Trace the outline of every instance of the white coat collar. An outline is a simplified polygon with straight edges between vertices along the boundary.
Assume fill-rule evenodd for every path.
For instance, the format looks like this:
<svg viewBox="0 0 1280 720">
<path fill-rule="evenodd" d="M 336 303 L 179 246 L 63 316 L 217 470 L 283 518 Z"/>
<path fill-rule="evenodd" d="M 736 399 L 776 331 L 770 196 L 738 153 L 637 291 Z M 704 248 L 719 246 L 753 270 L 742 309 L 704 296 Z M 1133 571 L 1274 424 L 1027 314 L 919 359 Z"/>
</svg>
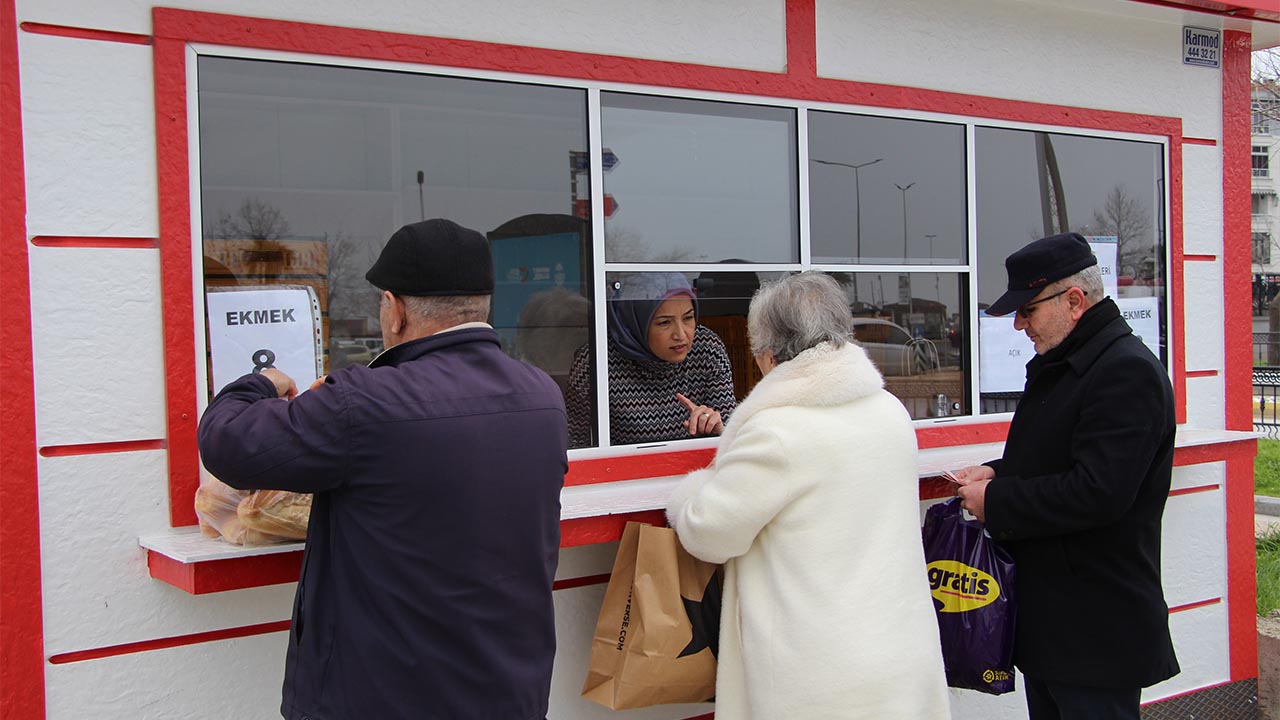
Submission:
<svg viewBox="0 0 1280 720">
<path fill-rule="evenodd" d="M 843 405 L 878 392 L 885 386 L 880 373 L 869 359 L 864 349 L 851 341 L 838 348 L 829 343 L 823 343 L 804 351 L 792 359 L 778 365 L 754 387 L 750 394 L 737 407 L 723 433 L 720 444 L 727 445 L 736 433 L 736 429 L 756 413 L 769 408 L 789 406 L 802 407 L 826 407 Z"/>
</svg>

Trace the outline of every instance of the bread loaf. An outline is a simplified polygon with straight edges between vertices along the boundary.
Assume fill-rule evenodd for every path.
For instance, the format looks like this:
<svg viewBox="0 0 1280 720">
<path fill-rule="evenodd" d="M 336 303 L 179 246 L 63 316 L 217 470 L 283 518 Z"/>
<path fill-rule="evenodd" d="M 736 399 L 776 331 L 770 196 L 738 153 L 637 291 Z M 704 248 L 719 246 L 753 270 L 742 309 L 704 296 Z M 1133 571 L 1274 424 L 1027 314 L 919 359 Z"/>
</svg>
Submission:
<svg viewBox="0 0 1280 720">
<path fill-rule="evenodd" d="M 253 493 L 239 502 L 237 509 L 237 515 L 246 528 L 285 539 L 305 539 L 313 495 L 279 491 L 264 490 Z"/>
<path fill-rule="evenodd" d="M 278 543 L 282 538 L 247 527 L 237 516 L 231 516 L 222 525 L 220 529 L 222 535 L 225 540 L 234 544 L 251 546 Z"/>
</svg>

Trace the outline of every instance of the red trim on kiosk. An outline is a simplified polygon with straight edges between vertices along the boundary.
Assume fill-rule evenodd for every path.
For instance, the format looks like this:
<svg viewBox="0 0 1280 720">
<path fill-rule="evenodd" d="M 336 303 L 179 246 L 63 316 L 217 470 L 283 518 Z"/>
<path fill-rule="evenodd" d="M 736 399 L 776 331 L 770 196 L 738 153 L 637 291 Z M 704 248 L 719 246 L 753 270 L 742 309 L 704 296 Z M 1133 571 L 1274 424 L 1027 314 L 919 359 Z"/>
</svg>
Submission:
<svg viewBox="0 0 1280 720">
<path fill-rule="evenodd" d="M 22 720 L 44 718 L 46 710 L 43 647 L 42 589 L 34 383 L 31 361 L 32 339 L 30 280 L 27 239 L 21 95 L 15 0 L 0 1 L 0 128 L 0 268 L 0 339 L 7 350 L 0 359 L 0 407 L 4 407 L 4 429 L 0 436 L 0 505 L 5 511 L 5 522 L 0 524 L 0 661 L 0 717 Z"/>
<path fill-rule="evenodd" d="M 159 247 L 159 241 L 155 238 L 106 237 L 33 236 L 31 240 L 32 245 L 43 247 L 72 248 L 123 249 L 151 249 Z"/>
<path fill-rule="evenodd" d="M 1183 144 L 1214 146 L 1218 144 L 1217 140 L 1210 138 L 1202 138 L 1182 137 Z"/>
<path fill-rule="evenodd" d="M 43 446 L 38 450 L 41 457 L 61 457 L 124 452 L 131 452 L 151 450 L 163 450 L 167 445 L 162 438 L 152 440 L 142 440 L 78 444 Z"/>
<path fill-rule="evenodd" d="M 1230 3 L 1220 2 L 1213 0 L 1132 0 L 1135 2 L 1191 12 L 1195 12 L 1233 19 L 1240 19 L 1270 22 L 1280 22 L 1280 14 L 1273 0 L 1236 0 Z"/>
<path fill-rule="evenodd" d="M 1256 440 L 1249 439 L 1224 443 L 1183 447 L 1175 450 L 1173 466 L 1177 467 L 1235 460 L 1252 463 L 1257 453 Z M 1252 493 L 1252 479 L 1250 475 L 1249 489 Z M 1249 504 L 1252 508 L 1252 499 Z M 1252 519 L 1249 526 L 1252 527 Z"/>
<path fill-rule="evenodd" d="M 1251 38 L 1248 33 L 1226 30 L 1223 34 L 1223 120 L 1222 164 L 1223 168 L 1223 288 L 1225 325 L 1226 430 L 1252 430 L 1251 397 L 1252 370 L 1251 223 L 1250 195 L 1252 184 L 1251 155 Z"/>
<path fill-rule="evenodd" d="M 569 464 L 569 470 L 565 477 L 565 487 L 644 478 L 682 475 L 708 466 L 714 458 L 715 449 L 703 449 L 574 461 Z"/>
<path fill-rule="evenodd" d="M 1170 136 L 1169 153 L 1169 174 L 1166 180 L 1169 197 L 1169 237 L 1171 266 L 1169 270 L 1169 285 L 1167 289 L 1169 300 L 1168 336 L 1175 339 L 1171 344 L 1171 359 L 1172 387 L 1175 398 L 1175 421 L 1179 424 L 1187 423 L 1186 390 L 1186 367 L 1185 336 L 1182 199 L 1183 189 L 1181 120 L 1177 120 L 1179 127 L 1177 133 Z"/>
<path fill-rule="evenodd" d="M 1218 256 L 1210 254 L 1187 254 L 1183 256 L 1183 260 L 1187 262 L 1213 262 L 1217 260 Z"/>
<path fill-rule="evenodd" d="M 140 45 L 152 45 L 152 37 L 147 35 L 114 31 L 31 22 L 23 22 L 20 26 L 23 31 L 30 33 L 66 37 L 78 39 L 115 42 Z"/>
<path fill-rule="evenodd" d="M 196 436 L 197 410 L 196 400 L 194 311 L 192 291 L 192 242 L 190 212 L 185 54 L 185 42 L 176 39 L 157 38 L 153 46 L 156 121 L 163 335 L 164 344 L 170 501 L 170 522 L 174 527 L 197 524 L 193 497 L 199 484 L 199 465 Z"/>
<path fill-rule="evenodd" d="M 1173 489 L 1168 494 L 1169 497 L 1173 497 L 1214 491 L 1218 491 L 1222 488 L 1219 484 Z"/>
<path fill-rule="evenodd" d="M 161 580 L 192 594 L 203 594 L 294 582 L 300 577 L 303 555 L 302 550 L 288 552 L 206 561 L 195 563 L 183 563 L 153 551 L 148 551 L 148 570 L 153 578 Z"/>
<path fill-rule="evenodd" d="M 1194 371 L 1186 371 L 1186 377 L 1190 378 L 1209 377 L 1215 377 L 1219 375 L 1218 370 L 1198 370 Z"/>
<path fill-rule="evenodd" d="M 1224 29 L 1222 61 L 1223 261 L 1223 285 L 1226 346 L 1224 350 L 1225 429 L 1247 431 L 1252 430 L 1251 386 L 1252 382 L 1251 269 L 1251 209 L 1249 200 L 1252 182 L 1251 159 L 1251 34 Z M 1227 459 L 1226 514 L 1228 581 L 1228 605 L 1230 676 L 1234 681 L 1258 677 L 1257 638 L 1255 618 L 1256 568 L 1254 530 L 1253 461 L 1257 442 L 1242 443 L 1248 450 Z"/>
<path fill-rule="evenodd" d="M 1211 598 L 1174 607 L 1168 609 L 1169 614 L 1177 613 L 1222 603 L 1220 598 Z"/>
<path fill-rule="evenodd" d="M 644 511 L 565 520 L 561 520 L 561 547 L 572 547 L 610 542 L 619 540 L 627 523 L 633 521 L 659 526 L 666 526 L 666 516 L 663 510 Z"/>
<path fill-rule="evenodd" d="M 818 78 L 817 66 L 816 25 L 816 9 L 815 0 L 787 0 L 785 12 L 786 53 L 787 51 L 786 73 L 794 79 Z"/>
<path fill-rule="evenodd" d="M 135 642 L 86 650 L 58 654 L 49 657 L 50 664 L 64 664 L 203 643 L 287 631 L 291 625 L 291 621 L 284 620 L 245 626 Z"/>
</svg>

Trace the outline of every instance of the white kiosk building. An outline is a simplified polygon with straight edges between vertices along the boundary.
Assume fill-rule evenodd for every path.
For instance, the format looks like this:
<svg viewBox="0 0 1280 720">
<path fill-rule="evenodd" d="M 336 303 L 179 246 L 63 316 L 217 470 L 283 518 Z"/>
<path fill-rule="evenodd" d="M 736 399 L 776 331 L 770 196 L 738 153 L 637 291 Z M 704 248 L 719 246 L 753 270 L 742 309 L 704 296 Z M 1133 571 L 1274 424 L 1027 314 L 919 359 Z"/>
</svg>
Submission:
<svg viewBox="0 0 1280 720">
<path fill-rule="evenodd" d="M 390 233 L 407 221 L 444 216 L 488 234 L 499 274 L 493 321 L 509 351 L 565 382 L 575 349 L 587 346 L 597 385 L 588 438 L 569 451 L 556 596 L 558 645 L 550 718 L 586 720 L 614 714 L 579 697 L 594 624 L 621 528 L 630 518 L 654 522 L 675 479 L 714 457 L 714 440 L 615 445 L 609 441 L 603 298 L 637 272 L 685 272 L 701 294 L 704 320 L 730 348 L 739 396 L 754 382 L 744 329 L 745 301 L 761 281 L 806 268 L 832 272 L 846 288 L 856 331 L 918 424 L 921 509 L 945 495 L 936 472 L 999 456 L 1029 354 L 1010 322 L 982 314 L 1004 286 L 1003 257 L 1032 238 L 1069 229 L 1094 238 L 1115 296 L 1168 367 L 1178 401 L 1178 447 L 1164 530 L 1163 577 L 1182 674 L 1143 692 L 1150 717 L 1252 718 L 1258 673 L 1254 611 L 1250 381 L 1250 50 L 1280 44 L 1280 8 L 1274 0 L 746 0 L 363 2 L 0 0 L 0 509 L 0 716 L 9 719 L 275 718 L 301 543 L 243 547 L 200 535 L 192 500 L 202 479 L 194 432 L 226 357 L 208 340 L 207 296 L 246 287 L 310 287 L 318 333 L 293 348 L 317 353 L 320 372 L 367 360 L 380 349 L 376 306 L 362 275 Z M 1024 718 L 1023 698 L 952 691 L 954 718 Z M 630 710 L 626 717 L 665 720 L 711 717 L 710 704 Z"/>
</svg>

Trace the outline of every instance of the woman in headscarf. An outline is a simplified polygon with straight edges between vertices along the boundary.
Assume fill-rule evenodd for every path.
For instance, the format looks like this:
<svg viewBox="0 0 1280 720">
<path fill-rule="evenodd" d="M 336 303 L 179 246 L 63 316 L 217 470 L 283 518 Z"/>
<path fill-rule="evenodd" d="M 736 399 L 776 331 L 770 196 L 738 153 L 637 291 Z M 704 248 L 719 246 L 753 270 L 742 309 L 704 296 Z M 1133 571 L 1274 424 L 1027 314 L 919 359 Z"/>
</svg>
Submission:
<svg viewBox="0 0 1280 720">
<path fill-rule="evenodd" d="M 659 272 L 631 274 L 614 283 L 613 294 L 607 299 L 608 337 L 609 418 L 612 445 L 665 441 L 720 434 L 736 404 L 729 358 L 721 339 L 710 329 L 697 324 L 698 302 L 693 288 L 683 274 Z M 591 445 L 593 396 L 589 345 L 576 352 L 566 393 L 571 448 Z"/>
<path fill-rule="evenodd" d="M 851 341 L 848 302 L 836 281 L 819 272 L 806 272 L 763 287 L 752 300 L 747 321 L 752 351 L 764 376 L 737 409 L 721 440 L 712 466 L 686 476 L 669 499 L 666 515 L 684 547 L 696 557 L 725 566 L 716 691 L 716 716 L 738 720 L 796 718 L 807 720 L 940 720 L 949 717 L 949 698 L 921 540 L 916 439 L 909 415 L 900 402 L 883 388 L 883 379 L 862 348 Z"/>
</svg>

